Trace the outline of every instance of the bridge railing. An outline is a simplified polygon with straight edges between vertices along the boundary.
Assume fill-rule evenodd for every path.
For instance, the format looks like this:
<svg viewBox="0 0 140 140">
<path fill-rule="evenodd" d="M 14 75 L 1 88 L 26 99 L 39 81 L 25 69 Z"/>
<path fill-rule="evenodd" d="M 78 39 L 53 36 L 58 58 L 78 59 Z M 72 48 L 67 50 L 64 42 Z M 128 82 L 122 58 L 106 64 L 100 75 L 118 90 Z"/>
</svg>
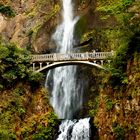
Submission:
<svg viewBox="0 0 140 140">
<path fill-rule="evenodd" d="M 37 62 L 41 62 L 45 61 L 50 62 L 65 61 L 72 61 L 76 60 L 74 61 L 79 60 L 83 61 L 86 60 L 84 61 L 89 60 L 102 60 L 112 56 L 113 54 L 113 52 L 93 52 L 91 53 L 87 52 L 85 53 L 76 53 L 60 54 L 61 53 L 48 54 L 34 55 L 30 56 L 32 57 L 32 61 L 34 62 L 39 61 Z"/>
</svg>

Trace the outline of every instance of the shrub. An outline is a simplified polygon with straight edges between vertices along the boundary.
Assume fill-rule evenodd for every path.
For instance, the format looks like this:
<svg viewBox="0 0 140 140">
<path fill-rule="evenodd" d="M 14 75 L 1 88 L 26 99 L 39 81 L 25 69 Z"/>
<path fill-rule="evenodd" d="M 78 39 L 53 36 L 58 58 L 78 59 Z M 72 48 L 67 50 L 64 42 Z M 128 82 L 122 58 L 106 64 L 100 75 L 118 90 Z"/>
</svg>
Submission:
<svg viewBox="0 0 140 140">
<path fill-rule="evenodd" d="M 43 74 L 42 73 L 38 73 L 34 72 L 31 71 L 29 74 L 28 81 L 30 82 L 32 89 L 32 90 L 36 90 L 40 84 L 43 80 Z"/>
<path fill-rule="evenodd" d="M 113 62 L 110 69 L 112 75 L 111 76 L 109 82 L 110 80 L 110 84 L 114 87 L 117 87 L 118 88 L 122 85 L 127 85 L 128 83 L 128 79 L 126 73 L 127 68 L 127 64 L 128 60 L 131 61 L 135 60 L 134 59 L 134 55 L 137 51 L 138 54 L 140 51 L 140 33 L 136 33 L 131 39 L 130 37 L 130 41 L 126 44 L 128 45 L 123 45 L 118 49 L 116 53 L 116 57 L 113 60 Z"/>
<path fill-rule="evenodd" d="M 51 113 L 48 114 L 48 123 L 47 127 L 42 125 L 39 125 L 37 129 L 37 132 L 32 136 L 32 140 L 53 140 L 55 137 L 56 133 L 56 129 L 55 128 L 58 124 L 58 120 L 55 114 L 51 112 Z"/>
<path fill-rule="evenodd" d="M 9 133 L 5 130 L 0 130 L 0 140 L 16 140 L 16 136 L 14 134 L 10 133 Z"/>
<path fill-rule="evenodd" d="M 9 6 L 6 6 L 2 4 L 0 4 L 0 13 L 1 13 L 8 17 L 14 17 L 16 15 L 14 10 Z"/>
<path fill-rule="evenodd" d="M 11 83 L 11 87 L 17 80 L 25 79 L 28 74 L 28 68 L 30 64 L 30 59 L 29 55 L 30 53 L 26 50 L 15 47 L 17 46 L 13 44 L 2 44 L 1 42 L 0 47 L 0 84 L 4 86 L 10 85 Z"/>
<path fill-rule="evenodd" d="M 15 44 L 1 43 L 0 44 L 0 89 L 7 87 L 13 87 L 17 82 L 22 81 L 27 81 L 31 83 L 36 83 L 41 81 L 42 75 L 39 73 L 33 73 L 30 67 L 31 65 L 31 63 L 30 52 L 25 49 L 18 48 Z"/>
<path fill-rule="evenodd" d="M 112 99 L 107 96 L 105 98 L 106 110 L 109 111 L 113 109 L 114 105 L 113 101 L 112 100 Z"/>
<path fill-rule="evenodd" d="M 93 102 L 91 99 L 88 103 L 89 112 L 89 116 L 93 117 L 94 116 L 95 116 L 98 110 L 99 102 L 99 98 L 97 96 Z"/>
<path fill-rule="evenodd" d="M 113 123 L 112 127 L 113 129 L 113 131 L 116 137 L 116 140 L 124 140 L 125 135 L 125 131 L 123 127 L 122 127 L 117 123 Z"/>
</svg>

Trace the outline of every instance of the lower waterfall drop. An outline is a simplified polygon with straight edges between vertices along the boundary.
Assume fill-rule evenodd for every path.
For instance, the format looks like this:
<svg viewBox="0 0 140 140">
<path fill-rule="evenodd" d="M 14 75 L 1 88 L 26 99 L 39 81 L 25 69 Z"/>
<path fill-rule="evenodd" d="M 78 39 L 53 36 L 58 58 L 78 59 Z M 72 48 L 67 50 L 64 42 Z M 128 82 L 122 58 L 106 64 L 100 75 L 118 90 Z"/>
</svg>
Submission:
<svg viewBox="0 0 140 140">
<path fill-rule="evenodd" d="M 84 118 L 86 119 L 75 120 L 71 121 L 73 120 L 67 120 L 63 121 L 59 128 L 60 134 L 58 138 L 56 139 L 59 140 L 89 140 L 90 136 L 90 132 L 89 130 L 90 126 L 89 121 L 91 119 L 87 118 Z"/>
</svg>

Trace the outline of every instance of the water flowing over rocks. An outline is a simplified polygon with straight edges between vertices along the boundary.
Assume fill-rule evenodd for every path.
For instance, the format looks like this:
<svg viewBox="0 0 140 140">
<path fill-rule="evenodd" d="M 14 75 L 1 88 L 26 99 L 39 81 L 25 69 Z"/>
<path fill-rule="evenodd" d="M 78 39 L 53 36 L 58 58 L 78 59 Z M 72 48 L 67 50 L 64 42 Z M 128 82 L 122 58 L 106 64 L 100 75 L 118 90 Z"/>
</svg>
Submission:
<svg viewBox="0 0 140 140">
<path fill-rule="evenodd" d="M 89 140 L 90 136 L 89 127 L 90 129 L 89 118 L 84 118 L 86 119 L 75 120 L 71 121 L 73 120 L 67 120 L 63 121 L 59 128 L 60 134 L 58 138 L 56 139 L 59 140 Z"/>
</svg>

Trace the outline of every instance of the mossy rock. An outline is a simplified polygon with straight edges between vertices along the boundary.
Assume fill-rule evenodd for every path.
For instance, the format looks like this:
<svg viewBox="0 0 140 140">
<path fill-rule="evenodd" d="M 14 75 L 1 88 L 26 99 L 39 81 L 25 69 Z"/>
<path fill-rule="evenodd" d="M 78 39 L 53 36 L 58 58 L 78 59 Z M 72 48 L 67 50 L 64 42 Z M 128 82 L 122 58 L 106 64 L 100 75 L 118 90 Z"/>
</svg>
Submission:
<svg viewBox="0 0 140 140">
<path fill-rule="evenodd" d="M 82 35 L 86 32 L 87 28 L 87 17 L 85 16 L 84 16 L 80 17 L 80 18 L 76 24 L 75 29 L 75 34 L 74 32 L 76 39 L 81 39 Z"/>
</svg>

